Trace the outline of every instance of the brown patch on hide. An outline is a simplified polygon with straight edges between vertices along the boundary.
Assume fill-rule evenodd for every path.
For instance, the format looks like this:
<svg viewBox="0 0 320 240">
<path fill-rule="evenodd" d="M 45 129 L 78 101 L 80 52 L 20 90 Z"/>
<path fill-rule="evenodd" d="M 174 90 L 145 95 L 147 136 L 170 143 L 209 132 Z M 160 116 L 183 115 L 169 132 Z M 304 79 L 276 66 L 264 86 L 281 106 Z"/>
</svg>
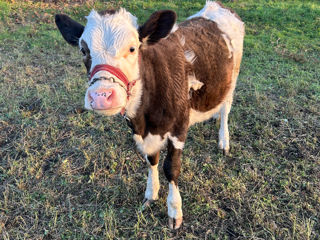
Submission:
<svg viewBox="0 0 320 240">
<path fill-rule="evenodd" d="M 87 44 L 84 40 L 81 40 L 81 46 L 84 52 L 82 52 L 86 55 L 83 56 L 83 61 L 87 70 L 88 75 L 89 74 L 92 62 L 91 55 L 90 56 L 90 51 Z"/>
<path fill-rule="evenodd" d="M 143 94 L 141 100 L 142 104 L 138 110 L 136 117 L 132 120 L 134 132 L 144 137 L 150 132 L 153 134 L 158 134 L 162 136 L 167 132 L 171 132 L 172 136 L 176 136 L 180 141 L 184 141 L 186 137 L 186 133 L 188 128 L 189 115 L 188 82 L 185 73 L 185 59 L 183 50 L 176 35 L 171 35 L 166 39 L 162 39 L 156 44 L 142 48 L 140 50 L 141 61 L 140 66 L 140 73 L 143 83 Z"/>
<path fill-rule="evenodd" d="M 190 108 L 203 112 L 209 111 L 219 105 L 225 98 L 230 89 L 231 85 L 234 61 L 233 58 L 229 58 L 229 50 L 222 36 L 222 33 L 215 22 L 202 18 L 195 18 L 184 22 L 179 25 L 179 29 L 174 33 L 170 34 L 166 39 L 161 39 L 158 43 L 141 48 L 139 53 L 141 57 L 140 70 L 140 75 L 143 82 L 143 93 L 141 101 L 142 103 L 135 116 L 132 120 L 132 125 L 135 133 L 140 135 L 144 138 L 149 133 L 163 135 L 169 131 L 181 141 L 184 142 L 186 136 L 188 125 Z M 195 78 L 204 84 L 199 90 L 193 91 L 189 100 L 188 81 L 188 76 L 194 74 Z M 196 57 L 194 63 L 187 62 L 184 52 L 193 51 Z M 183 47 L 178 39 L 185 38 L 185 43 Z"/>
<path fill-rule="evenodd" d="M 203 112 L 211 110 L 223 101 L 230 88 L 232 78 L 233 66 L 233 58 L 229 58 L 229 50 L 222 36 L 222 33 L 215 22 L 202 18 L 194 18 L 180 24 L 179 28 L 176 34 L 181 35 L 185 37 L 184 51 L 188 51 L 192 50 L 195 54 L 196 58 L 192 66 L 189 62 L 188 74 L 190 75 L 195 74 L 197 80 L 205 84 L 198 90 L 193 92 L 190 100 L 190 104 L 193 109 Z"/>
</svg>

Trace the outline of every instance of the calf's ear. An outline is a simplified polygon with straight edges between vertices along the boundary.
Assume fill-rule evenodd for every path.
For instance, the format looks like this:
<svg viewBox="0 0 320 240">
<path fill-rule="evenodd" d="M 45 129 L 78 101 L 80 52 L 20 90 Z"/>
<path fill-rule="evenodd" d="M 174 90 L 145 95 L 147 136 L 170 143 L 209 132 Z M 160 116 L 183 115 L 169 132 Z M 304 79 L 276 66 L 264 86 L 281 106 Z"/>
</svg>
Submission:
<svg viewBox="0 0 320 240">
<path fill-rule="evenodd" d="M 66 15 L 62 14 L 57 14 L 55 17 L 55 22 L 64 39 L 70 44 L 77 47 L 79 39 L 81 36 L 84 30 L 84 26 L 72 19 Z"/>
<path fill-rule="evenodd" d="M 140 26 L 138 30 L 139 34 L 139 40 L 142 42 L 147 42 L 149 46 L 157 42 L 162 38 L 166 37 L 170 32 L 176 21 L 177 16 L 175 12 L 170 10 L 162 10 L 160 11 L 154 12 L 145 23 L 141 26 Z"/>
</svg>

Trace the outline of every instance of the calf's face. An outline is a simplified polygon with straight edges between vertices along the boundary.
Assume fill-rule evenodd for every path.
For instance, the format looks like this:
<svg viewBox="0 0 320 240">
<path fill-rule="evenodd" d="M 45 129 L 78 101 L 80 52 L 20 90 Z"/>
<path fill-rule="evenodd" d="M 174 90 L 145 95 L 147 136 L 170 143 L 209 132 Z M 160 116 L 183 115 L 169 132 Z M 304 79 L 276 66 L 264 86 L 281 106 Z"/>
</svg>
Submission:
<svg viewBox="0 0 320 240">
<path fill-rule="evenodd" d="M 91 72 L 96 65 L 107 64 L 119 69 L 124 73 L 126 77 L 132 81 L 139 78 L 138 57 L 138 50 L 140 45 L 137 30 L 136 18 L 124 10 L 120 10 L 119 12 L 102 16 L 93 10 L 87 18 L 87 24 L 82 35 L 79 40 L 79 46 L 85 53 L 84 60 L 88 62 L 84 63 Z M 91 76 L 91 86 L 87 89 L 85 97 L 85 107 L 107 115 L 112 115 L 118 113 L 125 107 L 127 100 L 126 89 L 126 85 L 109 72 L 102 70 Z M 93 79 L 102 79 L 93 83 Z M 91 65 L 89 61 L 91 60 Z"/>
<path fill-rule="evenodd" d="M 118 113 L 125 108 L 129 100 L 128 95 L 128 91 L 126 83 L 119 78 L 119 74 L 117 74 L 104 68 L 98 68 L 97 66 L 107 65 L 125 77 L 128 83 L 132 83 L 140 79 L 140 75 L 139 71 L 141 62 L 139 59 L 139 54 L 141 46 L 147 47 L 155 43 L 168 35 L 174 24 L 176 19 L 176 13 L 167 10 L 155 12 L 143 26 L 138 26 L 136 17 L 122 8 L 118 11 L 106 11 L 103 15 L 93 10 L 87 17 L 87 23 L 85 27 L 65 15 L 56 15 L 56 23 L 61 33 L 67 42 L 74 46 L 78 45 L 83 55 L 83 60 L 88 72 L 90 76 L 89 85 L 85 95 L 85 107 L 90 110 L 93 110 L 106 115 L 113 115 Z"/>
</svg>

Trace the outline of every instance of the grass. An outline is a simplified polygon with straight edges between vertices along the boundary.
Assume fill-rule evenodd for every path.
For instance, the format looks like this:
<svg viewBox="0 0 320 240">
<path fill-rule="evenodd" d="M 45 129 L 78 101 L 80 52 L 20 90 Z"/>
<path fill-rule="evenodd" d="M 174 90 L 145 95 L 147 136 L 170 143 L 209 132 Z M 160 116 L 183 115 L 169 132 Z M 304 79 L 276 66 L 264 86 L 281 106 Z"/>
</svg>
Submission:
<svg viewBox="0 0 320 240">
<path fill-rule="evenodd" d="M 190 130 L 183 154 L 183 162 L 179 185 L 183 201 L 184 224 L 181 230 L 173 232 L 168 229 L 166 199 L 168 189 L 164 174 L 160 171 L 161 185 L 159 201 L 151 208 L 141 213 L 140 209 L 146 184 L 147 172 L 146 164 L 136 154 L 130 131 L 120 116 L 106 118 L 90 112 L 78 111 L 82 107 L 86 83 L 85 71 L 78 50 L 66 44 L 54 25 L 54 14 L 64 12 L 83 23 L 91 8 L 102 9 L 106 7 L 123 6 L 139 17 L 141 23 L 156 9 L 170 8 L 178 12 L 180 22 L 203 7 L 204 1 L 117 1 L 77 3 L 66 1 L 57 3 L 34 1 L 0 1 L 0 222 L 0 239 L 219 239 L 320 239 L 320 166 L 320 6 L 319 2 L 298 0 L 284 1 L 252 0 L 222 1 L 236 11 L 246 24 L 244 55 L 234 101 L 230 116 L 231 155 L 225 158 L 217 149 L 218 128 L 211 121 L 193 126 Z"/>
</svg>

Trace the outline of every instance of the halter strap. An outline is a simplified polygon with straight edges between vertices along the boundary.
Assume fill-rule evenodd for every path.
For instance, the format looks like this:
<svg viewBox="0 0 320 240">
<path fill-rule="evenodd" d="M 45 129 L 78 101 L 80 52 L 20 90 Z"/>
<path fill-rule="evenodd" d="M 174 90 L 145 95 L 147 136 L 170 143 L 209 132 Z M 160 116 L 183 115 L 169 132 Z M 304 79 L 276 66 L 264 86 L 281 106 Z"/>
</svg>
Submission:
<svg viewBox="0 0 320 240">
<path fill-rule="evenodd" d="M 121 80 L 127 87 L 129 83 L 129 81 L 125 74 L 118 68 L 114 67 L 110 65 L 104 64 L 99 64 L 94 67 L 90 75 L 90 81 L 97 72 L 102 71 L 106 71 L 117 77 L 120 81 Z"/>
<path fill-rule="evenodd" d="M 104 64 L 99 64 L 94 67 L 90 75 L 89 82 L 91 82 L 93 77 L 97 72 L 102 71 L 106 71 L 110 73 L 116 77 L 122 82 L 124 83 L 126 87 L 127 98 L 129 101 L 129 96 L 131 95 L 131 91 L 132 87 L 136 84 L 136 80 L 129 82 L 129 81 L 125 74 L 118 68 L 114 67 L 110 65 Z"/>
</svg>

